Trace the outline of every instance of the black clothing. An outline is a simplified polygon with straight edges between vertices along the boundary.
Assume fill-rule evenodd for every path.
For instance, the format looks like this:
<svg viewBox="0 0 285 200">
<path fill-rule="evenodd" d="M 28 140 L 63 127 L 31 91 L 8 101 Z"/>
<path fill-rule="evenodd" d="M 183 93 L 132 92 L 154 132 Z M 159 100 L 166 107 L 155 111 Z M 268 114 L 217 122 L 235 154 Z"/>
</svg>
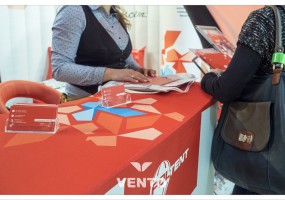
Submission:
<svg viewBox="0 0 285 200">
<path fill-rule="evenodd" d="M 237 48 L 235 53 L 226 71 L 219 77 L 218 77 L 213 73 L 206 74 L 201 81 L 201 86 L 203 90 L 212 95 L 215 99 L 224 103 L 233 101 L 237 99 L 243 90 L 252 78 L 254 74 L 266 74 L 272 72 L 271 59 L 274 51 L 275 39 L 275 20 L 273 10 L 269 7 L 265 7 L 251 13 L 243 26 L 238 39 Z M 285 10 L 279 7 L 283 29 L 282 27 L 283 46 L 285 46 Z"/>
<path fill-rule="evenodd" d="M 228 103 L 234 101 L 238 101 L 239 97 L 244 89 L 246 88 L 248 83 L 250 82 L 254 75 L 262 75 L 272 73 L 272 68 L 271 61 L 273 52 L 274 54 L 275 40 L 275 17 L 272 8 L 268 7 L 264 7 L 251 13 L 242 27 L 237 44 L 237 48 L 229 65 L 226 71 L 219 77 L 214 73 L 209 73 L 205 75 L 201 81 L 201 86 L 203 90 L 212 95 L 215 99 L 224 103 Z M 257 194 L 257 193 L 250 191 L 236 185 L 235 186 L 232 194 L 243 195 Z M 285 9 L 278 7 L 280 11 L 282 26 L 282 36 L 283 40 L 282 43 L 285 47 Z"/>
<path fill-rule="evenodd" d="M 84 65 L 93 66 L 105 66 L 109 68 L 113 68 L 120 69 L 126 68 L 126 64 L 125 60 L 128 58 L 131 53 L 132 49 L 132 45 L 130 40 L 130 38 L 126 47 L 122 52 L 115 42 L 93 14 L 91 9 L 87 6 L 82 6 L 86 19 L 86 27 L 82 34 L 77 52 L 77 55 L 75 59 L 75 63 Z M 89 93 L 94 94 L 97 90 L 98 86 L 96 85 L 84 86 L 74 85 Z"/>
<path fill-rule="evenodd" d="M 235 185 L 233 189 L 232 195 L 257 195 L 259 194 L 252 191 L 245 189 L 237 185 Z"/>
<path fill-rule="evenodd" d="M 262 60 L 258 53 L 250 49 L 249 47 L 242 44 L 238 44 L 236 51 L 226 71 L 219 77 L 214 73 L 209 73 L 205 74 L 205 75 L 201 81 L 201 85 L 202 89 L 213 96 L 217 100 L 223 103 L 229 102 L 233 101 L 239 96 L 246 85 L 252 78 L 258 69 L 262 62 Z"/>
</svg>

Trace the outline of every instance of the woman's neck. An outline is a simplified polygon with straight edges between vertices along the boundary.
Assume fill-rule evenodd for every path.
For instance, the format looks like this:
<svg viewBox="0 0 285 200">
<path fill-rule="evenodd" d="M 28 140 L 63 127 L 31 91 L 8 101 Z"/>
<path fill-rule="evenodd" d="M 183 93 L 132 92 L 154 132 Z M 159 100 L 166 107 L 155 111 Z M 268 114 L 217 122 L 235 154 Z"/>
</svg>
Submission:
<svg viewBox="0 0 285 200">
<path fill-rule="evenodd" d="M 108 15 L 110 15 L 111 5 L 102 5 L 103 9 L 104 8 Z"/>
</svg>

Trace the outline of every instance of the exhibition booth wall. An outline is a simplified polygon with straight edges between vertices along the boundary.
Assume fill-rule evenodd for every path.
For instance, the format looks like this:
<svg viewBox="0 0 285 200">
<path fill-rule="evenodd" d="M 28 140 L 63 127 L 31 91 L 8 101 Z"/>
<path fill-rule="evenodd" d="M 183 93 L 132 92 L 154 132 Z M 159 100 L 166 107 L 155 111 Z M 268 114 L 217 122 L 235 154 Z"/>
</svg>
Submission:
<svg viewBox="0 0 285 200">
<path fill-rule="evenodd" d="M 193 64 L 189 49 L 203 48 L 196 31 L 183 5 L 171 6 L 143 6 L 139 5 L 133 6 L 122 6 L 131 22 L 132 26 L 129 32 L 132 40 L 134 52 L 139 51 L 136 55 L 144 62 L 144 67 L 156 69 L 160 75 L 164 75 L 188 72 L 197 76 L 199 82 L 199 71 Z M 34 5 L 20 6 L 6 6 L 4 5 L 0 7 L 0 22 L 1 26 L 0 39 L 0 56 L 1 77 L 2 81 L 18 79 L 37 81 L 42 81 L 46 79 L 49 67 L 48 49 L 51 45 L 51 41 L 52 33 L 51 29 L 56 13 L 62 6 L 38 6 Z M 237 40 L 238 34 L 243 23 L 250 12 L 262 6 L 206 6 L 216 21 L 221 30 L 234 45 Z"/>
</svg>

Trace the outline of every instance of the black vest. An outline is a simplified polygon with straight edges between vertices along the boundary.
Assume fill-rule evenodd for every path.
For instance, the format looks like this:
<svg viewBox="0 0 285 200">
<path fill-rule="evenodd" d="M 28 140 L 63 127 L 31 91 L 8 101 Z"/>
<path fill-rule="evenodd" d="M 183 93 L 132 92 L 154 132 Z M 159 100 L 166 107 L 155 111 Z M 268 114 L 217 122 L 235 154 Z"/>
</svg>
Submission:
<svg viewBox="0 0 285 200">
<path fill-rule="evenodd" d="M 82 6 L 83 10 L 85 14 L 86 22 L 86 26 L 81 36 L 77 53 L 75 60 L 75 63 L 78 64 L 90 66 L 104 66 L 110 68 L 121 69 L 125 68 L 126 64 L 125 60 L 128 58 L 131 53 L 132 49 L 132 45 L 130 39 L 130 37 L 126 48 L 123 50 L 121 50 L 109 34 L 93 14 L 91 9 L 87 6 Z M 97 93 L 98 89 L 98 85 L 82 86 L 72 84 L 75 86 L 91 94 Z"/>
</svg>

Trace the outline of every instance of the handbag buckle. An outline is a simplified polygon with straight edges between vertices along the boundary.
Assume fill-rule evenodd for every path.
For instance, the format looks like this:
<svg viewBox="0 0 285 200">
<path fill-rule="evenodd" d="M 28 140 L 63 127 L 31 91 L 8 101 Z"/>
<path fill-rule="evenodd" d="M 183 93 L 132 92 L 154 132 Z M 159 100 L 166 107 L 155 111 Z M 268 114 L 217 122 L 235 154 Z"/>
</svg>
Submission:
<svg viewBox="0 0 285 200">
<path fill-rule="evenodd" d="M 235 146 L 241 149 L 245 150 L 250 151 L 253 145 L 254 141 L 254 133 L 251 132 L 246 130 L 242 130 L 237 133 L 236 143 L 235 141 Z"/>
<path fill-rule="evenodd" d="M 242 132 L 240 132 L 238 136 L 238 141 L 241 142 L 245 143 L 245 142 L 249 144 L 251 144 L 253 140 L 253 135 L 249 135 L 245 134 Z"/>
<path fill-rule="evenodd" d="M 274 85 L 278 84 L 280 80 L 280 76 L 284 66 L 285 62 L 285 54 L 283 53 L 283 49 L 279 49 L 278 52 L 273 53 L 272 60 L 271 62 L 273 66 L 272 65 L 273 69 L 273 75 L 272 84 Z"/>
</svg>

